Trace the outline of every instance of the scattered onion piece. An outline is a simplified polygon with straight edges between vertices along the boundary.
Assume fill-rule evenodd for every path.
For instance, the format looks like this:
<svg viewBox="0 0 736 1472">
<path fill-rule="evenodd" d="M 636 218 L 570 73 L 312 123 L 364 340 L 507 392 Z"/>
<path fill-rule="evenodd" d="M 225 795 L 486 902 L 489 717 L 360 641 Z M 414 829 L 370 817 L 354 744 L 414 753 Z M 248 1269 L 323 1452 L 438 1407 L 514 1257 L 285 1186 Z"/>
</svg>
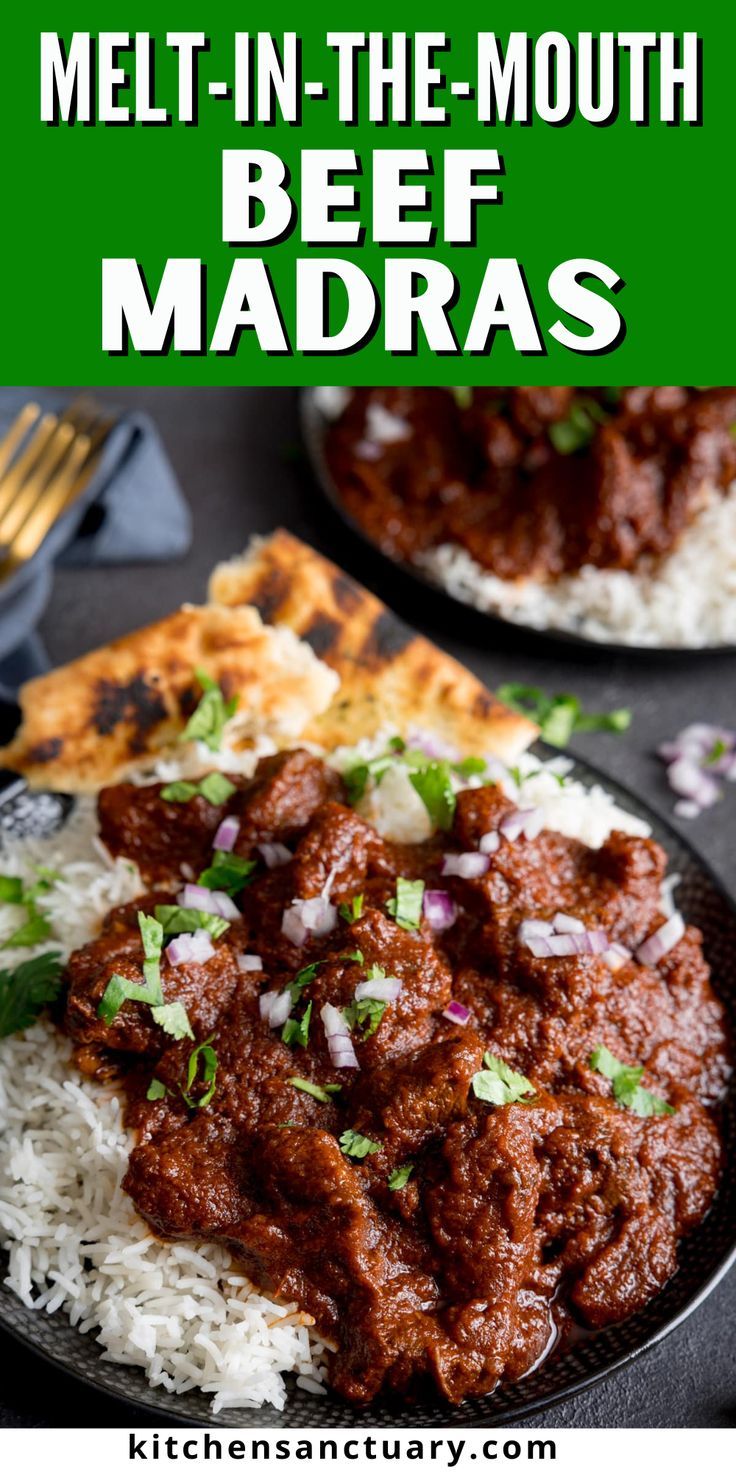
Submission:
<svg viewBox="0 0 736 1472">
<path fill-rule="evenodd" d="M 280 992 L 274 991 L 264 992 L 259 999 L 259 1010 L 261 1018 L 272 1028 L 277 1028 L 287 1021 L 292 1009 L 292 1001 L 289 989 Z"/>
<path fill-rule="evenodd" d="M 614 973 L 621 969 L 625 964 L 632 959 L 632 953 L 628 948 L 617 942 L 613 942 L 603 954 L 603 959 L 609 967 Z"/>
<path fill-rule="evenodd" d="M 475 879 L 484 876 L 490 867 L 490 860 L 488 856 L 478 852 L 468 852 L 459 854 L 443 854 L 442 876 L 455 876 L 465 879 Z"/>
<path fill-rule="evenodd" d="M 324 1029 L 331 1061 L 335 1068 L 360 1068 L 351 1039 L 349 1028 L 342 1011 L 330 1003 L 325 1003 L 322 1008 L 320 1014 Z"/>
<path fill-rule="evenodd" d="M 603 930 L 598 929 L 576 934 L 554 934 L 550 936 L 531 937 L 525 942 L 528 948 L 536 958 L 601 955 L 609 948 L 608 934 Z"/>
<path fill-rule="evenodd" d="M 716 779 L 736 780 L 736 730 L 701 722 L 692 724 L 682 730 L 674 741 L 663 743 L 657 752 L 667 765 L 668 782 L 679 799 L 675 806 L 675 812 L 680 818 L 692 819 L 716 803 L 722 795 L 721 783 Z"/>
<path fill-rule="evenodd" d="M 481 854 L 491 855 L 498 851 L 501 842 L 500 833 L 496 830 L 492 830 L 482 835 L 479 841 L 478 847 Z"/>
<path fill-rule="evenodd" d="M 392 977 L 369 979 L 357 985 L 354 993 L 356 1001 L 371 1000 L 390 1002 L 396 1001 L 401 993 L 403 984 L 400 979 Z"/>
<path fill-rule="evenodd" d="M 470 1010 L 461 1003 L 453 999 L 443 1011 L 442 1016 L 448 1020 L 460 1026 L 465 1026 L 468 1022 L 471 1016 Z"/>
<path fill-rule="evenodd" d="M 423 913 L 432 929 L 439 932 L 448 929 L 455 923 L 457 916 L 457 908 L 454 901 L 448 892 L 444 890 L 425 890 L 423 897 Z"/>
<path fill-rule="evenodd" d="M 245 953 L 237 956 L 237 964 L 240 970 L 245 973 L 252 972 L 259 972 L 263 970 L 263 964 L 260 955 L 252 953 Z"/>
<path fill-rule="evenodd" d="M 215 850 L 231 852 L 237 839 L 240 828 L 240 821 L 234 816 L 228 816 L 222 820 L 215 834 L 213 845 Z"/>
<path fill-rule="evenodd" d="M 256 845 L 266 865 L 269 870 L 283 866 L 291 862 L 293 855 L 284 843 L 277 842 L 263 842 Z"/>
<path fill-rule="evenodd" d="M 642 964 L 651 966 L 657 964 L 663 957 L 669 953 L 685 934 L 685 923 L 679 912 L 675 912 L 651 935 L 639 946 L 636 952 L 636 959 Z"/>
<path fill-rule="evenodd" d="M 582 934 L 585 930 L 585 924 L 577 918 L 562 912 L 557 912 L 554 916 L 552 922 L 552 927 L 555 932 L 559 934 Z"/>
<path fill-rule="evenodd" d="M 212 938 L 206 930 L 198 930 L 192 933 L 183 933 L 175 937 L 166 948 L 165 954 L 170 964 L 177 966 L 185 964 L 204 964 L 215 955 L 215 950 L 212 944 Z"/>
<path fill-rule="evenodd" d="M 223 891 L 215 890 L 196 884 L 187 883 L 177 898 L 177 903 L 185 909 L 193 909 L 216 915 L 228 920 L 236 920 L 240 918 L 240 913 L 230 896 Z"/>
</svg>

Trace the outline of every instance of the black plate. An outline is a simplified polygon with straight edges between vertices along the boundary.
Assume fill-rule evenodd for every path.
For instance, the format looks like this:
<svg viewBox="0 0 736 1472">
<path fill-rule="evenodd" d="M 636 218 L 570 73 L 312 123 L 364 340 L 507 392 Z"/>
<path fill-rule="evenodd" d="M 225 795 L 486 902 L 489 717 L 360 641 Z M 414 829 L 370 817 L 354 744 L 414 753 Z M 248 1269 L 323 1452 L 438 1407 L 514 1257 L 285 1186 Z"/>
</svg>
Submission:
<svg viewBox="0 0 736 1472">
<path fill-rule="evenodd" d="M 491 1396 L 453 1407 L 434 1399 L 411 1405 L 378 1401 L 368 1409 L 353 1408 L 332 1395 L 317 1398 L 292 1385 L 285 1409 L 229 1410 L 218 1416 L 211 1413 L 209 1398 L 196 1391 L 178 1397 L 148 1384 L 140 1370 L 104 1361 L 92 1335 L 82 1336 L 61 1313 L 51 1316 L 31 1311 L 4 1285 L 0 1287 L 0 1326 L 67 1373 L 138 1408 L 144 1406 L 159 1414 L 162 1424 L 176 1420 L 191 1425 L 229 1427 L 342 1428 L 491 1426 L 518 1420 L 581 1391 L 626 1364 L 670 1333 L 703 1301 L 736 1259 L 736 1079 L 732 1084 L 724 1111 L 725 1173 L 716 1201 L 704 1223 L 681 1247 L 679 1271 L 642 1313 L 619 1325 L 580 1340 L 565 1356 L 548 1360 L 537 1372 L 515 1384 L 502 1386 Z M 715 877 L 687 842 L 631 793 L 587 763 L 576 762 L 574 774 L 588 784 L 602 783 L 622 806 L 650 823 L 654 836 L 668 852 L 672 869 L 682 875 L 677 902 L 688 920 L 700 927 L 718 990 L 734 1023 L 736 1019 L 736 909 Z M 44 796 L 14 795 L 9 787 L 0 803 L 0 832 L 7 837 L 60 825 L 65 809 Z M 558 753 L 540 743 L 537 750 L 544 759 Z M 704 1364 L 695 1373 L 707 1374 Z"/>
<path fill-rule="evenodd" d="M 327 463 L 324 451 L 325 431 L 328 423 L 317 404 L 314 389 L 304 389 L 300 397 L 302 431 L 307 453 L 319 487 L 341 522 L 375 558 L 392 569 L 395 577 L 405 583 L 408 590 L 419 584 L 423 590 L 430 589 L 446 606 L 448 601 L 466 612 L 476 622 L 480 637 L 488 636 L 488 626 L 522 635 L 531 640 L 553 646 L 644 658 L 691 659 L 701 654 L 734 654 L 736 645 L 719 644 L 694 647 L 659 645 L 637 645 L 596 640 L 574 632 L 552 627 L 544 629 L 483 610 L 468 601 L 458 598 L 420 569 L 409 562 L 389 556 L 368 535 L 346 508 Z M 365 569 L 358 569 L 361 580 L 366 581 Z"/>
</svg>

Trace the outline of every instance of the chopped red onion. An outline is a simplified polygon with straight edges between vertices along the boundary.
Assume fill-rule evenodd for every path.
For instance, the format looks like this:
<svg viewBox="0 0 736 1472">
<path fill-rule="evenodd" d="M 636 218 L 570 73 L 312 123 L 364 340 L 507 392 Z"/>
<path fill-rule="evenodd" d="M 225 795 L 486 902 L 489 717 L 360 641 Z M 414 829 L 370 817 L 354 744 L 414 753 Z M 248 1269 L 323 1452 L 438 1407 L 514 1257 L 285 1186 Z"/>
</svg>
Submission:
<svg viewBox="0 0 736 1472">
<path fill-rule="evenodd" d="M 603 954 L 603 959 L 612 971 L 616 972 L 622 968 L 626 963 L 632 959 L 632 953 L 628 948 L 617 942 L 613 942 Z"/>
<path fill-rule="evenodd" d="M 518 938 L 521 942 L 525 942 L 530 939 L 550 936 L 554 934 L 554 927 L 552 923 L 548 921 L 532 919 L 527 919 L 522 921 L 519 927 Z"/>
<path fill-rule="evenodd" d="M 309 934 L 321 937 L 331 932 L 336 927 L 338 915 L 337 908 L 331 904 L 326 894 L 310 899 L 292 901 L 291 906 L 283 912 L 281 932 L 296 945 L 300 946 L 304 944 Z"/>
<path fill-rule="evenodd" d="M 420 751 L 429 758 L 433 760 L 445 760 L 456 763 L 460 758 L 460 751 L 437 735 L 423 728 L 411 726 L 408 731 L 406 737 L 406 743 L 409 748 Z"/>
<path fill-rule="evenodd" d="M 585 932 L 585 927 L 584 923 L 575 917 L 562 912 L 557 912 L 554 916 L 552 922 L 552 927 L 555 932 L 559 934 L 573 933 L 578 934 Z"/>
<path fill-rule="evenodd" d="M 673 810 L 676 816 L 690 820 L 697 818 L 702 811 L 697 802 L 691 800 L 681 799 L 674 806 Z"/>
<path fill-rule="evenodd" d="M 198 930 L 192 933 L 184 933 L 174 938 L 166 948 L 165 953 L 170 964 L 177 966 L 190 963 L 197 964 L 204 964 L 216 954 L 211 937 L 206 930 Z"/>
<path fill-rule="evenodd" d="M 678 873 L 674 873 L 665 877 L 660 884 L 660 888 L 661 910 L 665 917 L 669 918 L 676 913 L 676 907 L 673 896 L 675 890 L 681 881 L 682 876 Z"/>
<path fill-rule="evenodd" d="M 685 923 L 679 912 L 675 913 L 639 946 L 636 952 L 636 959 L 644 965 L 656 965 L 679 941 L 685 934 Z"/>
<path fill-rule="evenodd" d="M 244 953 L 237 957 L 237 965 L 242 972 L 261 972 L 263 968 L 262 958 L 258 955 L 253 953 Z"/>
<path fill-rule="evenodd" d="M 499 825 L 499 831 L 508 842 L 514 842 L 522 835 L 530 839 L 537 838 L 544 825 L 544 817 L 540 809 L 535 807 L 526 809 L 517 809 L 503 817 Z"/>
<path fill-rule="evenodd" d="M 492 782 L 503 786 L 514 794 L 518 793 L 518 786 L 506 765 L 498 757 L 491 755 L 486 755 L 486 769 L 485 776 Z"/>
<path fill-rule="evenodd" d="M 350 1031 L 342 1010 L 329 1003 L 325 1003 L 322 1008 L 320 1014 L 328 1044 L 331 1062 L 337 1068 L 358 1068 L 359 1064 L 350 1036 Z"/>
<path fill-rule="evenodd" d="M 177 898 L 178 904 L 184 908 L 195 909 L 208 913 L 217 915 L 228 920 L 236 920 L 240 918 L 240 913 L 230 896 L 223 891 L 213 890 L 201 885 L 187 883 Z"/>
<path fill-rule="evenodd" d="M 535 839 L 540 835 L 544 828 L 545 824 L 545 817 L 542 809 L 537 807 L 525 811 L 527 815 L 523 831 L 526 838 L 530 841 Z"/>
<path fill-rule="evenodd" d="M 261 994 L 259 1001 L 259 1010 L 261 1018 L 273 1029 L 283 1025 L 290 1015 L 293 1005 L 289 989 L 280 992 L 271 991 Z"/>
<path fill-rule="evenodd" d="M 481 836 L 478 846 L 479 850 L 482 854 L 491 855 L 498 851 L 501 841 L 500 835 L 497 829 L 486 833 Z"/>
<path fill-rule="evenodd" d="M 284 843 L 277 842 L 264 842 L 256 845 L 266 865 L 269 870 L 283 866 L 291 862 L 293 855 Z"/>
<path fill-rule="evenodd" d="M 436 931 L 443 931 L 453 925 L 457 917 L 457 908 L 453 899 L 445 890 L 425 890 L 423 898 L 423 912 L 432 929 Z"/>
<path fill-rule="evenodd" d="M 602 930 L 592 930 L 577 934 L 556 934 L 549 936 L 531 937 L 525 943 L 535 957 L 542 958 L 572 956 L 588 956 L 602 954 L 608 949 L 609 943 L 607 933 Z"/>
<path fill-rule="evenodd" d="M 680 732 L 674 741 L 663 743 L 657 750 L 668 766 L 668 778 L 670 785 L 680 800 L 675 805 L 675 812 L 679 817 L 689 819 L 696 817 L 721 797 L 721 788 L 717 778 L 736 779 L 736 731 L 703 722 L 693 723 Z"/>
<path fill-rule="evenodd" d="M 357 985 L 354 993 L 356 1001 L 367 999 L 379 1001 L 391 1002 L 396 1001 L 401 993 L 403 984 L 400 979 L 393 977 L 369 979 Z"/>
<path fill-rule="evenodd" d="M 459 854 L 444 854 L 441 872 L 443 876 L 455 876 L 465 879 L 472 879 L 479 878 L 486 874 L 490 866 L 490 860 L 488 856 L 477 852 L 468 852 Z"/>
<path fill-rule="evenodd" d="M 222 820 L 215 834 L 213 845 L 214 849 L 227 852 L 232 851 L 240 829 L 240 821 L 234 816 L 228 816 Z"/>
<path fill-rule="evenodd" d="M 689 758 L 681 757 L 671 763 L 668 769 L 668 779 L 671 787 L 680 797 L 694 802 L 702 809 L 713 805 L 720 797 L 720 789 L 716 779 Z"/>
<path fill-rule="evenodd" d="M 471 1011 L 461 1003 L 453 999 L 443 1011 L 442 1015 L 448 1020 L 460 1026 L 465 1026 L 468 1022 L 471 1016 Z"/>
</svg>

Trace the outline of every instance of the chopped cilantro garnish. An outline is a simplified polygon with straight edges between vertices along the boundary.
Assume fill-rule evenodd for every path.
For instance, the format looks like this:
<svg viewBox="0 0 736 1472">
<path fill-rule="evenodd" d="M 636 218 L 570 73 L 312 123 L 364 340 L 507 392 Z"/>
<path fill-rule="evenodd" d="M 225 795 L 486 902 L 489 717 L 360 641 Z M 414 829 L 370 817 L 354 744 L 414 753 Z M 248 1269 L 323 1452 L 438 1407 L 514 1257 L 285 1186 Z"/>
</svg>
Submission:
<svg viewBox="0 0 736 1472">
<path fill-rule="evenodd" d="M 153 1020 L 164 1032 L 176 1040 L 180 1040 L 185 1037 L 194 1038 L 194 1034 L 185 1008 L 181 1002 L 176 1001 L 151 1008 Z"/>
<path fill-rule="evenodd" d="M 402 929 L 409 930 L 418 929 L 421 922 L 423 898 L 425 885 L 423 880 L 408 880 L 399 875 L 396 881 L 396 897 L 387 901 L 386 908 L 388 912 Z"/>
<path fill-rule="evenodd" d="M 160 1100 L 167 1096 L 168 1092 L 167 1086 L 160 1079 L 154 1078 L 150 1082 L 146 1095 L 146 1099 L 151 1102 Z"/>
<path fill-rule="evenodd" d="M 514 1071 L 500 1058 L 486 1052 L 483 1059 L 484 1069 L 473 1076 L 472 1085 L 475 1096 L 484 1101 L 498 1106 L 517 1102 L 526 1096 L 535 1094 L 534 1087 L 526 1077 Z"/>
<path fill-rule="evenodd" d="M 186 1010 L 180 1002 L 166 1003 L 163 996 L 160 974 L 161 951 L 165 932 L 157 910 L 176 907 L 157 907 L 156 917 L 138 911 L 138 922 L 144 951 L 143 984 L 134 982 L 116 972 L 110 979 L 97 1009 L 98 1016 L 109 1025 L 115 1018 L 126 1000 L 139 1001 L 150 1006 L 153 1019 L 166 1033 L 176 1039 L 193 1035 Z"/>
<path fill-rule="evenodd" d="M 345 902 L 340 903 L 338 907 L 338 912 L 341 918 L 350 923 L 360 918 L 363 914 L 364 902 L 364 896 L 362 893 L 353 896 L 349 903 Z"/>
<path fill-rule="evenodd" d="M 588 396 L 580 396 L 574 401 L 567 417 L 551 424 L 548 429 L 549 439 L 559 454 L 568 455 L 574 453 L 587 446 L 593 437 L 597 424 L 605 422 L 608 416 L 604 408 L 594 399 Z"/>
<path fill-rule="evenodd" d="M 640 1081 L 644 1071 L 643 1066 L 638 1067 L 623 1064 L 613 1055 L 605 1045 L 599 1045 L 590 1056 L 590 1067 L 612 1082 L 614 1098 L 619 1103 L 641 1117 L 672 1114 L 676 1111 L 665 1100 L 642 1087 Z"/>
<path fill-rule="evenodd" d="M 288 1018 L 284 1024 L 281 1036 L 284 1043 L 291 1047 L 298 1046 L 307 1047 L 309 1032 L 309 1027 L 313 1005 L 310 1000 L 301 1019 Z"/>
<path fill-rule="evenodd" d="M 352 951 L 340 953 L 340 959 L 354 961 L 362 965 L 364 962 L 364 954 L 359 948 Z"/>
<path fill-rule="evenodd" d="M 321 961 L 316 961 L 306 966 L 299 971 L 288 985 L 288 989 L 293 1003 L 297 1003 L 303 990 L 313 981 L 318 969 L 324 963 Z"/>
<path fill-rule="evenodd" d="M 203 1108 L 209 1104 L 215 1092 L 218 1062 L 217 1055 L 212 1046 L 212 1036 L 193 1049 L 189 1057 L 187 1071 L 186 1085 L 181 1091 L 183 1099 L 189 1108 Z M 207 1085 L 204 1093 L 198 1098 L 191 1096 L 195 1080 L 202 1085 Z M 201 1069 L 201 1077 L 197 1077 Z"/>
<path fill-rule="evenodd" d="M 22 902 L 23 890 L 23 885 L 22 880 L 18 877 L 0 875 L 0 903 L 20 904 Z"/>
<path fill-rule="evenodd" d="M 729 749 L 726 742 L 721 738 L 717 738 L 704 760 L 704 765 L 712 765 L 719 761 L 721 757 L 725 755 Z"/>
<path fill-rule="evenodd" d="M 497 693 L 499 699 L 516 711 L 533 719 L 540 728 L 540 736 L 550 744 L 561 748 L 567 744 L 575 731 L 603 731 L 622 732 L 629 728 L 632 713 L 624 708 L 601 714 L 585 714 L 578 697 L 568 694 L 547 695 L 541 688 L 511 682 L 499 687 Z"/>
<path fill-rule="evenodd" d="M 455 400 L 457 407 L 462 411 L 466 410 L 470 408 L 473 400 L 473 388 L 469 387 L 453 387 L 449 390 Z"/>
<path fill-rule="evenodd" d="M 164 937 L 204 929 L 215 939 L 219 938 L 229 927 L 230 922 L 223 918 L 194 908 L 185 908 L 174 905 L 161 905 L 155 907 L 155 916 L 163 928 Z"/>
<path fill-rule="evenodd" d="M 62 967 L 58 952 L 50 952 L 21 963 L 14 971 L 0 970 L 0 1038 L 28 1028 L 36 1019 L 44 1005 L 55 1000 L 60 991 Z"/>
<path fill-rule="evenodd" d="M 298 1076 L 292 1076 L 286 1081 L 294 1087 L 310 1095 L 321 1102 L 330 1102 L 331 1096 L 341 1091 L 341 1085 L 331 1085 L 321 1086 Z"/>
<path fill-rule="evenodd" d="M 211 772 L 198 782 L 184 781 L 176 781 L 162 788 L 160 795 L 163 800 L 178 803 L 189 802 L 195 795 L 201 795 L 213 806 L 219 806 L 226 802 L 236 790 L 235 785 L 220 772 Z"/>
<path fill-rule="evenodd" d="M 349 1028 L 359 1027 L 363 1029 L 363 1035 L 364 1039 L 371 1037 L 377 1030 L 383 1017 L 387 1004 L 386 1000 L 367 998 L 352 1001 L 344 1010 L 344 1016 Z M 368 974 L 368 980 L 384 979 L 386 974 L 382 967 L 373 966 Z"/>
<path fill-rule="evenodd" d="M 367 1137 L 351 1129 L 347 1129 L 339 1138 L 340 1148 L 345 1155 L 357 1159 L 362 1159 L 371 1154 L 378 1153 L 383 1147 L 380 1143 L 374 1142 Z"/>
<path fill-rule="evenodd" d="M 391 1173 L 388 1179 L 388 1190 L 395 1191 L 402 1189 L 407 1183 L 414 1169 L 413 1163 L 408 1163 L 394 1169 Z"/>
<path fill-rule="evenodd" d="M 453 764 L 453 769 L 461 778 L 466 779 L 473 776 L 481 776 L 486 771 L 487 763 L 484 758 L 473 756 L 469 756 Z"/>
<path fill-rule="evenodd" d="M 199 668 L 195 670 L 196 678 L 203 692 L 201 699 L 180 737 L 182 741 L 203 741 L 211 751 L 218 751 L 221 746 L 225 726 L 238 708 L 238 697 L 226 701 L 220 686 L 203 669 Z"/>
<path fill-rule="evenodd" d="M 456 797 L 452 786 L 450 765 L 447 761 L 431 760 L 422 767 L 410 772 L 410 781 L 424 804 L 435 827 L 445 831 L 451 827 L 456 807 Z"/>
<path fill-rule="evenodd" d="M 246 859 L 236 854 L 220 850 L 214 852 L 211 865 L 201 873 L 197 882 L 201 885 L 214 890 L 222 890 L 232 896 L 238 894 L 250 881 L 257 866 L 254 860 Z"/>
<path fill-rule="evenodd" d="M 10 935 L 2 944 L 2 948 L 8 949 L 34 946 L 51 935 L 52 927 L 46 918 L 32 906 L 30 906 L 31 912 L 27 920 Z"/>
</svg>

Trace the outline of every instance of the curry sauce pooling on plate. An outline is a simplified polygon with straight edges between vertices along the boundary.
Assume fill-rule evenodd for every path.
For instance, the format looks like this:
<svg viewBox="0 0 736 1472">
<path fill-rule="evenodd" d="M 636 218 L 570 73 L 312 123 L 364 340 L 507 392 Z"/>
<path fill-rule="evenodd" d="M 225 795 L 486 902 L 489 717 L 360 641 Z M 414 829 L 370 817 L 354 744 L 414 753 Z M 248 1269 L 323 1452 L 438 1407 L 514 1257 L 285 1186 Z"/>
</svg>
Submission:
<svg viewBox="0 0 736 1472">
<path fill-rule="evenodd" d="M 736 476 L 736 388 L 643 387 L 583 389 L 568 387 L 518 387 L 479 389 L 357 389 L 326 437 L 326 459 L 344 505 L 369 537 L 388 555 L 407 561 L 436 545 L 451 543 L 464 548 L 481 567 L 503 579 L 551 580 L 585 567 L 631 570 L 654 562 L 672 551 L 709 496 L 727 488 Z"/>
<path fill-rule="evenodd" d="M 112 853 L 135 859 L 150 889 L 143 899 L 109 913 L 99 936 L 69 960 L 64 1024 L 83 1072 L 122 1079 L 137 1136 L 124 1184 L 139 1211 L 163 1237 L 223 1242 L 259 1286 L 299 1303 L 338 1350 L 330 1359 L 330 1383 L 348 1399 L 364 1403 L 385 1389 L 414 1394 L 431 1385 L 453 1402 L 525 1374 L 580 1326 L 595 1330 L 638 1312 L 676 1270 L 678 1241 L 704 1218 L 717 1186 L 721 1148 L 715 1113 L 729 1072 L 724 1016 L 710 983 L 699 932 L 662 912 L 665 855 L 655 842 L 615 832 L 597 851 L 536 824 L 489 783 L 452 792 L 433 775 L 423 793 L 441 826 L 429 841 L 405 847 L 386 841 L 351 807 L 367 777 L 365 767 L 342 777 L 313 755 L 298 750 L 263 759 L 250 780 L 107 787 L 99 797 L 101 836 Z"/>
</svg>

